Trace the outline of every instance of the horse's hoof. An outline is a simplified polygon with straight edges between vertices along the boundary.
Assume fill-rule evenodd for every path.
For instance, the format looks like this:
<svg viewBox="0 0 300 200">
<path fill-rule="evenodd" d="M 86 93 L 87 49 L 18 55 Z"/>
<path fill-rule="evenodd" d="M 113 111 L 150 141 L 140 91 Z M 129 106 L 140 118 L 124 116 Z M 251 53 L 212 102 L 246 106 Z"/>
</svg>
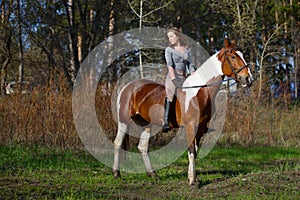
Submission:
<svg viewBox="0 0 300 200">
<path fill-rule="evenodd" d="M 152 172 L 147 172 L 147 176 L 150 177 L 155 178 L 153 179 L 159 180 L 160 179 L 156 172 L 154 171 Z"/>
<path fill-rule="evenodd" d="M 113 170 L 112 173 L 113 171 L 114 178 L 120 178 L 121 177 L 120 172 L 119 170 Z"/>
<path fill-rule="evenodd" d="M 162 130 L 163 133 L 168 133 L 170 131 L 170 127 L 168 125 L 167 127 L 163 127 Z"/>
<path fill-rule="evenodd" d="M 198 187 L 200 184 L 198 180 L 195 180 L 189 183 L 190 188 L 191 187 Z"/>
</svg>

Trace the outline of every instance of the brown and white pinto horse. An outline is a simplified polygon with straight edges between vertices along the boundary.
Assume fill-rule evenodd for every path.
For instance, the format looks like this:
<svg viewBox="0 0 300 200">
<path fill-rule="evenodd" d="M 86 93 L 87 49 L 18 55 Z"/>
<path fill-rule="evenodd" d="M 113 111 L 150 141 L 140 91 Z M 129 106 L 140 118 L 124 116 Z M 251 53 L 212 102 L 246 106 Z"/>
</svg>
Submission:
<svg viewBox="0 0 300 200">
<path fill-rule="evenodd" d="M 197 183 L 195 165 L 195 160 L 200 140 L 207 130 L 207 124 L 210 120 L 213 114 L 213 102 L 225 76 L 231 77 L 238 81 L 245 87 L 250 86 L 253 80 L 252 76 L 247 64 L 244 59 L 242 54 L 236 46 L 234 41 L 230 42 L 225 38 L 223 48 L 218 52 L 212 56 L 194 73 L 187 78 L 183 85 L 182 89 L 178 89 L 174 103 L 173 110 L 170 111 L 169 124 L 171 128 L 185 127 L 187 142 L 189 163 L 188 174 L 189 184 L 193 185 Z M 163 108 L 166 95 L 165 90 L 165 86 L 149 80 L 140 79 L 132 82 L 123 87 L 118 96 L 117 108 L 118 114 L 118 131 L 114 143 L 114 155 L 113 172 L 115 177 L 120 176 L 119 160 L 120 148 L 132 122 L 146 127 L 141 134 L 138 149 L 142 154 L 143 159 L 146 169 L 148 175 L 156 176 L 148 156 L 148 147 L 150 136 L 150 129 L 151 125 L 157 125 L 162 126 L 163 122 L 163 109 L 157 109 L 157 112 L 149 109 L 154 105 L 159 105 Z"/>
</svg>

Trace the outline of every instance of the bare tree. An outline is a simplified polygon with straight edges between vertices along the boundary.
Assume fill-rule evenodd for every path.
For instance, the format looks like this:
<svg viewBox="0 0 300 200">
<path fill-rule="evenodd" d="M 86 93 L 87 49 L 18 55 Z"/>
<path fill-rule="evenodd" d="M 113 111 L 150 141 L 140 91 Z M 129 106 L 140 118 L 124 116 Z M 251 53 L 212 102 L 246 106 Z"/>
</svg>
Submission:
<svg viewBox="0 0 300 200">
<path fill-rule="evenodd" d="M 260 66 L 259 75 L 259 85 L 257 98 L 257 102 L 259 102 L 261 99 L 262 94 L 263 82 L 265 79 L 264 75 L 265 71 L 265 63 L 264 63 L 266 59 L 267 58 L 272 55 L 273 56 L 279 53 L 275 50 L 277 49 L 270 48 L 270 46 L 272 42 L 272 40 L 276 39 L 276 35 L 279 30 L 280 32 L 280 30 L 283 25 L 284 24 L 282 24 L 274 30 L 274 32 L 268 37 L 264 40 L 262 41 L 263 43 L 263 48 L 260 56 L 259 54 L 259 68 Z"/>
<path fill-rule="evenodd" d="M 139 12 L 136 10 L 130 0 L 128 0 L 128 3 L 131 9 L 139 19 L 139 28 L 141 31 L 143 24 L 143 23 L 146 17 L 152 14 L 157 11 L 166 7 L 174 1 L 172 0 L 163 5 L 159 7 L 155 8 L 147 13 L 145 14 L 144 15 L 143 8 L 144 0 L 139 0 Z M 143 72 L 142 52 L 142 51 L 143 50 L 139 49 L 139 59 L 140 75 L 142 79 L 144 77 Z"/>
<path fill-rule="evenodd" d="M 79 68 L 78 54 L 78 50 L 76 47 L 77 45 L 75 31 L 75 9 L 74 0 L 64 0 L 65 10 L 66 8 L 66 13 L 68 21 L 68 43 L 70 58 L 70 68 L 69 72 L 71 77 L 72 83 L 73 81 L 74 83 L 76 74 Z"/>
<path fill-rule="evenodd" d="M 299 90 L 299 79 L 298 79 L 300 76 L 299 66 L 300 58 L 299 59 L 300 53 L 300 40 L 299 33 L 300 31 L 299 26 L 292 28 L 292 37 L 294 49 L 294 56 L 293 54 L 294 60 L 294 74 L 295 92 L 295 98 L 298 98 L 299 96 L 298 92 Z"/>
<path fill-rule="evenodd" d="M 24 80 L 24 64 L 23 47 L 22 29 L 22 23 L 21 10 L 21 6 L 20 4 L 21 0 L 16 0 L 17 6 L 16 12 L 18 28 L 18 39 L 19 63 L 19 81 L 21 84 Z"/>
<path fill-rule="evenodd" d="M 107 60 L 110 65 L 113 61 L 113 53 L 114 39 L 113 34 L 114 36 L 115 21 L 115 17 L 114 0 L 110 0 L 110 10 L 108 24 L 108 28 L 109 34 L 107 50 L 108 56 L 108 60 Z M 111 83 L 113 78 L 116 77 L 115 74 L 117 70 L 116 71 L 114 64 L 109 72 L 110 72 L 108 75 L 107 87 L 110 91 L 111 87 Z"/>
<path fill-rule="evenodd" d="M 12 29 L 10 25 L 10 20 L 9 22 L 12 13 L 13 5 L 13 0 L 7 1 L 9 0 L 2 0 L 1 7 L 1 20 L 0 33 L 1 33 L 0 37 L 1 43 L 0 47 L 0 51 L 2 55 L 0 56 L 1 72 L 1 93 L 3 97 L 5 94 L 5 90 L 4 90 L 6 75 L 8 66 L 9 66 L 11 58 L 11 47 L 12 33 Z"/>
<path fill-rule="evenodd" d="M 291 37 L 294 50 L 293 54 L 294 60 L 294 75 L 295 93 L 295 98 L 298 98 L 299 96 L 298 92 L 299 88 L 299 79 L 298 79 L 300 76 L 299 66 L 300 58 L 299 59 L 300 53 L 300 33 L 299 35 L 300 29 L 300 22 L 296 20 L 294 16 L 291 16 L 290 21 L 291 21 L 290 26 Z M 293 9 L 293 6 L 297 7 L 294 5 L 292 0 L 290 0 L 290 8 Z M 298 2 L 298 6 L 300 6 L 300 2 Z"/>
</svg>

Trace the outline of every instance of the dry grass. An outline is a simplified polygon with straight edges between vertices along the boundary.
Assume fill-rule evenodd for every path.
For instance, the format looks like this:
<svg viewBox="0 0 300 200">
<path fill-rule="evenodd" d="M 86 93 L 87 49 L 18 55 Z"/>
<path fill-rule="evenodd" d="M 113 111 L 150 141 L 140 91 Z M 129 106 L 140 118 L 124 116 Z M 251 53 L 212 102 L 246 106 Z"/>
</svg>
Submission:
<svg viewBox="0 0 300 200">
<path fill-rule="evenodd" d="M 223 141 L 228 144 L 252 145 L 266 145 L 275 146 L 298 147 L 300 146 L 300 108 L 298 102 L 293 102 L 289 99 L 283 98 L 274 99 L 265 97 L 258 99 L 253 91 L 251 95 L 239 94 L 229 99 L 227 117 L 224 128 Z"/>
<path fill-rule="evenodd" d="M 46 146 L 68 148 L 82 148 L 82 144 L 74 126 L 72 110 L 72 91 L 67 89 L 62 77 L 56 84 L 50 82 L 47 87 L 36 86 L 30 94 L 16 94 L 4 97 L 0 97 L 0 123 L 1 127 L 0 134 L 0 144 L 8 144 L 21 143 L 34 144 Z M 299 106 L 280 106 L 280 100 L 276 103 L 269 104 L 261 103 L 257 104 L 255 97 L 240 95 L 230 99 L 228 106 L 228 112 L 224 128 L 224 133 L 220 142 L 228 145 L 237 144 L 246 146 L 249 145 L 263 145 L 300 147 L 300 131 L 299 114 L 300 110 Z M 98 89 L 96 96 L 96 110 L 99 122 L 109 138 L 113 139 L 116 133 L 116 124 L 111 113 L 111 97 L 104 94 Z M 165 143 L 166 139 L 160 137 L 160 139 L 155 141 L 158 146 L 160 142 Z"/>
<path fill-rule="evenodd" d="M 1 143 L 7 144 L 14 143 L 23 143 L 36 144 L 50 146 L 55 146 L 70 147 L 79 145 L 80 142 L 74 129 L 72 116 L 71 103 L 72 99 L 71 92 L 65 89 L 65 85 L 61 82 L 58 88 L 50 86 L 43 87 L 39 86 L 34 87 L 32 92 L 29 94 L 15 94 L 3 97 L 0 104 L 2 127 L 0 134 L 1 139 Z"/>
</svg>

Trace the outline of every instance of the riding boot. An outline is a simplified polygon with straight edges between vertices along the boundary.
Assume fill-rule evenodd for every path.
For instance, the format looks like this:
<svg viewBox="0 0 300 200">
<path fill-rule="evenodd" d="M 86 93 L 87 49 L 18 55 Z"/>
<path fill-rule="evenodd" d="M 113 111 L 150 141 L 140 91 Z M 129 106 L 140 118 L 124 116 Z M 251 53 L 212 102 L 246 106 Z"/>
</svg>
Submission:
<svg viewBox="0 0 300 200">
<path fill-rule="evenodd" d="M 170 100 L 166 97 L 165 99 L 164 112 L 164 121 L 162 131 L 164 132 L 168 132 L 170 130 L 168 116 L 169 116 L 170 104 L 171 104 Z"/>
</svg>

